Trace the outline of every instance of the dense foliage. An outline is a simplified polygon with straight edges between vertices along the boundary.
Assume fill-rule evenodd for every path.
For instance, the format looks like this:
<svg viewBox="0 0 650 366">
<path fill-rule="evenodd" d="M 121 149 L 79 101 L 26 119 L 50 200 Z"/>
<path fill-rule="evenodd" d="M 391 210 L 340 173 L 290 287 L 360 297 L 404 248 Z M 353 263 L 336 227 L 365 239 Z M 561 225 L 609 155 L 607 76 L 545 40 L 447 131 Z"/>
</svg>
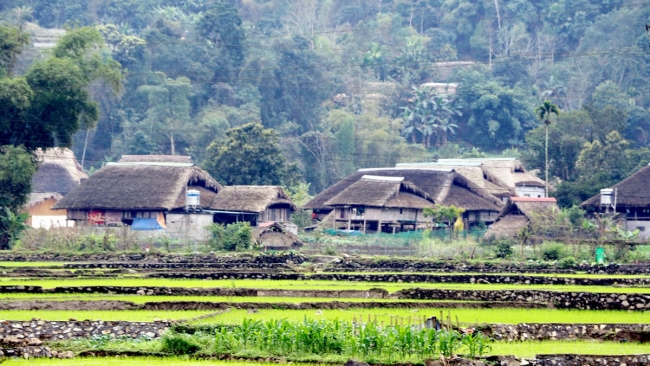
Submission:
<svg viewBox="0 0 650 366">
<path fill-rule="evenodd" d="M 0 3 L 0 21 L 20 27 L 29 22 L 48 28 L 95 26 L 104 39 L 105 47 L 90 29 L 71 31 L 94 45 L 97 57 L 74 51 L 75 43 L 66 41 L 57 46 L 51 58 L 43 60 L 18 31 L 4 27 L 0 32 L 0 76 L 18 73 L 20 77 L 0 80 L 1 137 L 14 143 L 28 133 L 34 144 L 71 143 L 85 168 L 98 167 L 125 154 L 171 153 L 192 155 L 199 164 L 215 165 L 218 149 L 233 142 L 227 131 L 252 123 L 275 130 L 280 148 L 270 160 L 295 165 L 300 180 L 310 184 L 311 193 L 318 192 L 358 168 L 445 157 L 478 156 L 523 156 L 530 169 L 545 169 L 544 124 L 535 117 L 535 109 L 548 99 L 562 111 L 549 127 L 549 170 L 561 202 L 568 206 L 623 178 L 650 160 L 650 123 L 648 93 L 650 40 L 644 31 L 650 8 L 630 0 L 506 0 L 484 1 L 454 0 L 320 0 L 217 1 L 121 0 L 10 0 Z M 118 79 L 108 57 L 118 61 L 126 75 L 123 95 L 114 95 L 110 83 L 87 86 L 97 75 Z M 28 109 L 29 120 L 52 120 L 48 126 L 28 125 L 26 130 L 12 123 Z M 260 182 L 254 174 L 239 179 L 218 171 L 217 178 L 242 184 Z M 61 93 L 45 93 L 55 85 L 65 85 L 66 91 L 80 96 L 72 101 L 61 97 Z M 72 118 L 64 112 L 49 114 L 52 105 L 64 105 L 82 117 Z M 266 162 L 259 159 L 246 162 L 248 169 L 259 172 Z M 289 184 L 285 178 L 274 176 L 271 184 Z M 70 138 L 78 128 L 91 128 Z M 62 78 L 41 77 L 49 72 Z"/>
</svg>

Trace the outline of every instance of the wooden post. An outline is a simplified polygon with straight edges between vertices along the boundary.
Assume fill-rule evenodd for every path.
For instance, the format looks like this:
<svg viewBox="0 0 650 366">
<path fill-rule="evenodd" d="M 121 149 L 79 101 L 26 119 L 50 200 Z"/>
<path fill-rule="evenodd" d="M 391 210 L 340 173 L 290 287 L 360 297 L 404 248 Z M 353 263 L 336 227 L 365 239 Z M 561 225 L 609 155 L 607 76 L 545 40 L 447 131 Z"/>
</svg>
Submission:
<svg viewBox="0 0 650 366">
<path fill-rule="evenodd" d="M 383 220 L 379 219 L 378 224 L 378 233 L 381 234 L 382 232 L 382 221 Z"/>
<path fill-rule="evenodd" d="M 363 232 L 365 235 L 366 231 L 366 226 L 367 222 L 365 218 L 363 221 Z"/>
</svg>

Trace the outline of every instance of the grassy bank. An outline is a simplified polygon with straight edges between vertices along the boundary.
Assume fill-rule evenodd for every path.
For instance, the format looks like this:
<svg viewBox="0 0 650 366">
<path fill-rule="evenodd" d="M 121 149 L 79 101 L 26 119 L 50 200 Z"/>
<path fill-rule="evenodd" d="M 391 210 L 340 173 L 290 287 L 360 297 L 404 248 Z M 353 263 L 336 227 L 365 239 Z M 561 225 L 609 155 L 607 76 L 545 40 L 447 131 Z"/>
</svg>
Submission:
<svg viewBox="0 0 650 366">
<path fill-rule="evenodd" d="M 145 358 L 141 357 L 130 358 L 120 357 L 114 358 L 79 358 L 58 360 L 56 359 L 33 359 L 29 360 L 15 359 L 11 359 L 3 364 L 9 366 L 106 366 L 139 366 L 143 365 L 154 366 L 247 366 L 252 365 L 265 366 L 277 365 L 277 363 L 255 363 L 247 361 L 235 362 L 231 362 L 208 360 L 192 360 L 185 358 L 159 358 L 149 357 Z M 308 366 L 308 364 L 293 364 L 296 366 Z M 309 364 L 309 366 L 319 366 L 316 364 Z"/>
</svg>

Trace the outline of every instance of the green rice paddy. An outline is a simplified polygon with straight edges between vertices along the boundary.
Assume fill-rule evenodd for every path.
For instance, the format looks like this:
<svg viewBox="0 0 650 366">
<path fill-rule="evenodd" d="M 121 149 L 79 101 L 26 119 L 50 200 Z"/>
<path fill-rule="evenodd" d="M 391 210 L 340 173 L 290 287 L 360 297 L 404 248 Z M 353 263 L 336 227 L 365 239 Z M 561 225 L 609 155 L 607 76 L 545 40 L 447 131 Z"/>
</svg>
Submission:
<svg viewBox="0 0 650 366">
<path fill-rule="evenodd" d="M 63 279 L 21 280 L 4 278 L 0 282 L 0 286 L 41 286 L 45 288 L 80 286 L 86 287 L 97 286 L 154 287 L 172 287 L 209 288 L 213 287 L 297 290 L 366 290 L 373 288 L 381 288 L 394 292 L 404 289 L 417 287 L 422 288 L 460 290 L 540 290 L 570 292 L 630 293 L 650 293 L 650 287 L 638 288 L 603 286 L 527 285 L 503 284 L 490 284 L 416 283 L 328 281 L 303 280 L 301 281 L 281 280 L 185 280 L 148 278 L 144 279 L 129 278 L 91 279 Z"/>
<path fill-rule="evenodd" d="M 457 317 L 461 323 L 470 324 L 496 323 L 505 324 L 532 323 L 556 323 L 579 324 L 585 323 L 594 324 L 650 324 L 650 318 L 647 313 L 639 312 L 539 309 L 438 309 L 434 308 L 416 309 L 376 309 L 306 310 L 268 310 L 262 309 L 255 313 L 250 313 L 246 310 L 232 310 L 216 316 L 194 322 L 198 324 L 241 324 L 244 319 L 264 320 L 273 319 L 284 319 L 296 321 L 301 321 L 306 318 L 319 319 L 338 319 L 351 321 L 355 319 L 364 321 L 377 319 L 387 325 L 398 321 L 407 324 L 410 318 L 412 324 L 417 324 L 416 320 L 433 316 L 439 317 L 442 310 L 445 316 L 450 312 L 453 320 Z"/>
<path fill-rule="evenodd" d="M 409 300 L 387 299 L 351 298 L 296 297 L 237 297 L 215 296 L 151 296 L 129 295 L 83 294 L 43 294 L 43 295 L 24 293 L 10 294 L 0 294 L 0 302 L 13 301 L 70 301 L 74 300 L 93 301 L 107 300 L 118 301 L 126 301 L 141 304 L 149 302 L 176 302 L 180 301 L 189 302 L 211 302 L 234 303 L 244 303 L 248 302 L 261 303 L 278 303 L 335 302 L 415 302 L 428 303 L 471 302 L 473 301 L 439 300 Z"/>
<path fill-rule="evenodd" d="M 0 267 L 9 267 L 13 268 L 26 267 L 63 267 L 65 263 L 61 262 L 30 262 L 8 261 L 0 261 Z"/>
<path fill-rule="evenodd" d="M 125 321 L 136 322 L 152 322 L 155 320 L 180 320 L 189 319 L 213 313 L 216 311 L 152 311 L 130 310 L 99 310 L 95 311 L 73 310 L 4 310 L 0 312 L 0 319 L 16 321 L 29 321 L 35 318 L 48 321 L 66 321 L 70 319 L 83 320 Z"/>
</svg>

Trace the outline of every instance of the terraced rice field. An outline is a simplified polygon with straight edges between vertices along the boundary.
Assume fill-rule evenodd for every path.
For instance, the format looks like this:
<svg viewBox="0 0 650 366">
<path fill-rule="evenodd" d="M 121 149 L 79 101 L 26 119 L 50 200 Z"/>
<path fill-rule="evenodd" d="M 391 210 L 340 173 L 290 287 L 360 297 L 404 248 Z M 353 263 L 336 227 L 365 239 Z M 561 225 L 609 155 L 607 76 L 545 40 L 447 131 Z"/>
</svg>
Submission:
<svg viewBox="0 0 650 366">
<path fill-rule="evenodd" d="M 414 288 L 460 290 L 537 290 L 567 292 L 624 293 L 635 293 L 650 294 L 650 287 L 581 286 L 549 285 L 487 284 L 421 283 L 360 282 L 301 280 L 297 281 L 283 280 L 190 280 L 139 278 L 93 279 L 30 279 L 24 280 L 3 278 L 0 282 L 0 286 L 40 286 L 44 288 L 67 287 L 119 286 L 128 287 L 176 287 L 199 288 L 242 288 L 265 289 L 298 290 L 358 290 L 363 291 L 375 288 L 381 288 L 391 292 Z"/>
<path fill-rule="evenodd" d="M 77 352 L 100 350 L 165 356 L 161 357 L 95 358 L 78 358 L 71 360 L 9 360 L 6 365 L 89 365 L 200 365 L 235 366 L 255 364 L 261 366 L 265 363 L 212 361 L 170 357 L 174 354 L 214 354 L 218 348 L 214 330 L 224 326 L 233 329 L 257 322 L 286 320 L 296 324 L 335 320 L 362 325 L 370 322 L 382 328 L 400 324 L 420 327 L 425 318 L 450 314 L 453 326 L 472 327 L 494 324 L 538 324 L 559 323 L 569 325 L 615 325 L 650 328 L 650 315 L 643 311 L 557 309 L 553 308 L 523 308 L 526 299 L 495 305 L 510 308 L 465 308 L 469 306 L 486 305 L 480 301 L 422 300 L 407 300 L 395 298 L 330 297 L 268 296 L 199 296 L 205 289 L 220 288 L 232 291 L 240 289 L 330 291 L 383 289 L 391 293 L 414 288 L 430 289 L 486 291 L 515 290 L 539 290 L 578 294 L 585 293 L 622 294 L 620 301 L 625 301 L 624 295 L 650 294 L 650 287 L 500 284 L 367 282 L 308 280 L 205 280 L 150 278 L 142 277 L 145 273 L 127 273 L 114 278 L 89 278 L 85 277 L 60 279 L 30 278 L 0 277 L 0 286 L 40 286 L 46 289 L 80 287 L 89 293 L 0 293 L 0 306 L 19 309 L 16 305 L 40 307 L 45 310 L 0 310 L 0 319 L 25 322 L 37 319 L 44 321 L 95 320 L 146 323 L 158 320 L 171 320 L 183 325 L 177 333 L 170 333 L 162 339 L 135 339 L 97 335 L 89 339 L 63 340 L 50 344 L 55 348 Z M 567 341 L 560 336 L 560 340 L 537 342 L 490 342 L 483 355 L 513 355 L 531 358 L 541 354 L 576 353 L 594 355 L 617 355 L 650 354 L 650 344 L 613 342 L 594 339 Z M 173 296 L 131 295 L 94 293 L 88 288 L 101 286 L 130 287 L 135 291 L 157 287 L 193 289 L 192 296 Z M 47 306 L 65 302 L 76 304 L 122 303 L 130 305 L 122 309 L 156 309 L 171 304 L 180 310 L 53 310 Z M 303 362 L 343 364 L 351 355 L 296 353 L 282 356 L 298 365 Z M 279 356 L 269 350 L 244 348 L 232 352 L 237 357 L 265 358 Z M 62 263 L 39 263 L 5 262 L 4 268 L 11 269 L 62 266 Z M 646 278 L 650 276 L 562 274 L 555 277 L 572 278 Z M 170 352 L 170 340 L 182 343 L 186 341 L 197 346 L 196 351 Z M 310 305 L 308 310 L 288 310 L 286 304 L 293 306 Z M 400 359 L 415 363 L 422 360 L 411 354 Z M 204 309 L 201 304 L 214 308 L 203 310 L 181 309 L 194 303 L 196 309 Z M 379 363 L 392 363 L 390 359 L 376 359 Z M 355 308 L 353 303 L 363 303 L 364 308 Z M 237 305 L 240 309 L 228 309 L 229 304 Z M 375 274 L 387 274 L 395 272 L 371 272 Z M 368 303 L 377 303 L 377 307 L 368 307 Z M 200 329 L 212 329 L 208 334 Z M 526 276 L 555 276 L 539 274 Z"/>
</svg>

